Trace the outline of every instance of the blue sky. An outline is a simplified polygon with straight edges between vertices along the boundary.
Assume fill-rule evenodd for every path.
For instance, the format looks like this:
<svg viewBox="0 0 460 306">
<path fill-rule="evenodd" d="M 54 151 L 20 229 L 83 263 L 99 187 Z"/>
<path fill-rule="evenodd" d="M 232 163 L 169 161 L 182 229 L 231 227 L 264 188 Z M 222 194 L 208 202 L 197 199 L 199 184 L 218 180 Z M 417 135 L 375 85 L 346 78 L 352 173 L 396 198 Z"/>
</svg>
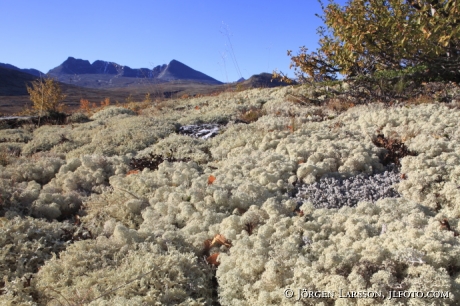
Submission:
<svg viewBox="0 0 460 306">
<path fill-rule="evenodd" d="M 57 1 L 45 0 L 38 1 L 0 0 L 0 42 L 0 62 L 12 64 L 20 68 L 35 68 L 45 73 L 60 64 L 70 56 L 91 61 L 100 60 L 111 61 L 134 68 L 152 68 L 157 65 L 166 64 L 175 59 L 222 82 L 235 81 L 241 76 L 248 79 L 251 75 L 278 69 L 293 77 L 293 71 L 289 70 L 290 59 L 285 52 L 289 49 L 296 53 L 303 44 L 312 51 L 317 48 L 318 37 L 316 30 L 323 22 L 314 14 L 323 12 L 317 0 L 276 1 L 269 0 L 259 1 L 246 1 L 154 0 L 108 1 L 102 0 Z M 338 0 L 334 2 L 344 5 L 347 0 Z"/>
</svg>

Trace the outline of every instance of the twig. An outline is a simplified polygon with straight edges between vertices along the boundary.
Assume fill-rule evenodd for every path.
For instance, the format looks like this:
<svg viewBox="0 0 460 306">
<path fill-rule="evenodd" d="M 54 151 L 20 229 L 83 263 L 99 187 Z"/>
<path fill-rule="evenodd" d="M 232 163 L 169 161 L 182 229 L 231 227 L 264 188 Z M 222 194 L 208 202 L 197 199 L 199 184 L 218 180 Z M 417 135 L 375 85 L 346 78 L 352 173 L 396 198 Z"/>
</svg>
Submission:
<svg viewBox="0 0 460 306">
<path fill-rule="evenodd" d="M 117 189 L 125 192 L 129 194 L 135 198 L 139 200 L 140 200 L 140 197 L 139 197 L 128 191 L 124 189 L 118 187 L 114 187 L 112 188 Z"/>
<path fill-rule="evenodd" d="M 48 289 L 58 294 L 66 301 L 68 305 L 72 305 L 60 292 L 52 288 L 48 287 L 47 287 L 44 289 Z M 59 303 L 62 305 L 60 302 Z"/>
<path fill-rule="evenodd" d="M 123 287 L 124 287 L 133 282 L 150 273 L 154 271 L 157 268 L 154 268 L 145 273 L 140 275 L 137 277 L 124 284 L 111 290 L 107 291 L 94 299 L 88 302 L 90 302 L 90 303 L 96 300 L 113 292 Z"/>
</svg>

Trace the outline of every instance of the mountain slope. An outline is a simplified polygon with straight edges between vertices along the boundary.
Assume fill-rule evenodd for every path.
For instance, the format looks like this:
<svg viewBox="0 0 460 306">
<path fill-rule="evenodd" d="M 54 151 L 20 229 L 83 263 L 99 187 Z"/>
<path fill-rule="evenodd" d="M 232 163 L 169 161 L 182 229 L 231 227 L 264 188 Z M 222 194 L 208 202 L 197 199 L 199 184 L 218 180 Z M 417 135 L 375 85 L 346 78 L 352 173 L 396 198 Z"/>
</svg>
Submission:
<svg viewBox="0 0 460 306">
<path fill-rule="evenodd" d="M 45 74 L 36 69 L 30 68 L 32 69 L 22 69 L 10 64 L 2 63 L 0 63 L 0 67 L 5 68 L 6 68 L 19 71 L 30 74 L 36 76 L 40 77 L 41 76 Z"/>
<path fill-rule="evenodd" d="M 37 79 L 37 77 L 19 70 L 0 67 L 0 96 L 12 96 L 29 95 L 26 88 L 26 84 Z"/>
<path fill-rule="evenodd" d="M 197 81 L 205 83 L 214 84 L 221 84 L 223 83 L 210 77 L 205 74 L 195 70 L 176 60 L 172 60 L 167 66 L 165 70 L 158 75 L 158 79 L 166 81 L 179 80 L 190 80 Z"/>
<path fill-rule="evenodd" d="M 60 65 L 52 69 L 48 73 L 48 75 L 53 76 L 58 76 L 62 74 L 94 74 L 97 70 L 92 66 L 88 60 L 77 59 L 70 57 Z"/>
</svg>

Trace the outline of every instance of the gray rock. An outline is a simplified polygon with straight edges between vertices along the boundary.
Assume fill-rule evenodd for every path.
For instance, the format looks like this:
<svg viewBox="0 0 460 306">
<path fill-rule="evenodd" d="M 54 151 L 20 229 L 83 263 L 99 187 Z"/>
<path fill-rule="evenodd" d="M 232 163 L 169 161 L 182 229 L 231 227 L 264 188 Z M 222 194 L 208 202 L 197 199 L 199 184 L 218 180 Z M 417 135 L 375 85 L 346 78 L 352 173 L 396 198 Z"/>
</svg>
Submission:
<svg viewBox="0 0 460 306">
<path fill-rule="evenodd" d="M 218 135 L 220 125 L 218 124 L 197 124 L 193 125 L 188 125 L 180 127 L 178 133 L 191 136 L 191 137 L 204 139 L 208 139 L 217 135 Z"/>
</svg>

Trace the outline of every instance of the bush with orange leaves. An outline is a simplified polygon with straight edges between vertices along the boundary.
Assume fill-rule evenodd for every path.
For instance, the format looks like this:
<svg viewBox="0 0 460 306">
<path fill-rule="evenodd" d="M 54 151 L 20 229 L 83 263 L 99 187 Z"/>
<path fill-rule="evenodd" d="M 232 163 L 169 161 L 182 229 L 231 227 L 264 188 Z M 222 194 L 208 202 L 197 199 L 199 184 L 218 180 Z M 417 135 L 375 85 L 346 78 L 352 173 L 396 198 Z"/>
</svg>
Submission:
<svg viewBox="0 0 460 306">
<path fill-rule="evenodd" d="M 80 110 L 84 111 L 86 113 L 90 113 L 91 111 L 91 105 L 89 101 L 90 100 L 84 99 L 80 99 Z"/>
<path fill-rule="evenodd" d="M 91 114 L 106 107 L 110 106 L 111 102 L 110 103 L 110 98 L 106 97 L 105 99 L 100 102 L 100 107 L 98 108 L 95 102 L 91 103 L 89 100 L 85 99 L 80 99 L 80 110 L 86 113 L 87 114 Z"/>
</svg>

